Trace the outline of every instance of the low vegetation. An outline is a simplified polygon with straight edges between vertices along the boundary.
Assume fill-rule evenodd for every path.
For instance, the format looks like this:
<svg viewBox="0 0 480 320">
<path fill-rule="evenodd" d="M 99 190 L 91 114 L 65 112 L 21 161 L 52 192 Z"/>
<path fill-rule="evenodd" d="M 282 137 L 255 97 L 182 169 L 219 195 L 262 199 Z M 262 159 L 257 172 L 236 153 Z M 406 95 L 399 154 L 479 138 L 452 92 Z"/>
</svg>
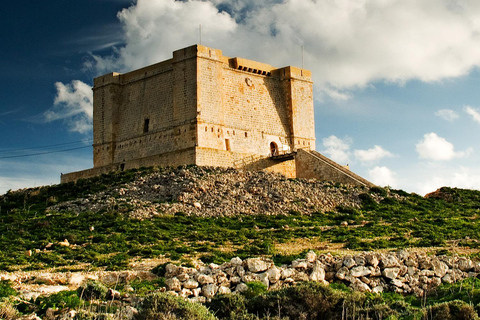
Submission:
<svg viewBox="0 0 480 320">
<path fill-rule="evenodd" d="M 82 291 L 66 291 L 28 301 L 14 300 L 15 293 L 0 299 L 0 319 L 18 319 L 22 313 L 35 313 L 41 317 L 55 317 L 70 313 L 78 319 L 122 319 L 129 314 L 129 310 L 135 309 L 135 319 L 140 320 L 160 319 L 223 320 L 257 320 L 348 319 L 414 319 L 423 320 L 436 319 L 475 320 L 480 309 L 478 302 L 479 279 L 469 279 L 460 283 L 440 286 L 436 293 L 425 299 L 391 293 L 377 294 L 354 292 L 343 285 L 333 284 L 329 286 L 311 282 L 274 291 L 258 290 L 259 286 L 252 285 L 253 290 L 240 294 L 218 295 L 205 305 L 188 301 L 188 300 L 155 290 L 143 296 L 130 293 L 130 301 L 110 299 L 101 289 L 91 296 L 82 295 Z M 104 285 L 99 283 L 91 283 L 81 288 L 85 290 Z M 118 288 L 125 297 L 125 287 Z M 3 286 L 9 285 L 3 282 Z"/>
<path fill-rule="evenodd" d="M 433 253 L 478 255 L 480 235 L 480 191 L 444 188 L 427 197 L 388 188 L 366 188 L 358 195 L 362 207 L 340 207 L 328 212 L 306 206 L 308 214 L 289 212 L 279 215 L 248 215 L 229 217 L 200 217 L 179 212 L 169 215 L 159 214 L 150 219 L 132 219 L 124 211 L 118 212 L 113 208 L 99 212 L 59 212 L 48 210 L 52 205 L 81 198 L 110 188 L 118 188 L 156 170 L 176 170 L 171 168 L 163 169 L 142 168 L 66 184 L 9 192 L 0 197 L 0 267 L 4 271 L 54 269 L 58 271 L 107 269 L 112 270 L 129 269 L 134 260 L 146 258 L 156 258 L 191 265 L 191 261 L 199 259 L 206 263 L 221 263 L 237 256 L 242 258 L 263 256 L 271 258 L 278 264 L 287 263 L 304 254 L 309 248 L 320 252 L 330 252 L 334 249 L 367 250 L 409 248 L 428 248 Z M 207 309 L 157 292 L 163 284 L 161 279 L 156 282 L 131 283 L 137 296 L 141 319 L 271 319 L 331 319 L 338 319 L 341 313 L 345 319 L 361 318 L 382 319 L 441 319 L 435 314 L 449 314 L 445 319 L 475 319 L 480 307 L 479 279 L 467 280 L 460 284 L 439 287 L 435 294 L 420 300 L 393 294 L 375 295 L 351 292 L 345 288 L 310 284 L 268 292 L 255 287 L 243 296 L 224 296 L 213 299 Z M 16 294 L 6 282 L 0 284 L 0 319 L 14 319 L 17 311 L 27 313 L 33 310 L 40 314 L 48 309 L 88 309 L 95 313 L 90 301 L 101 298 L 74 291 L 60 293 L 47 298 L 22 304 L 13 298 Z M 349 189 L 341 185 L 330 185 L 347 193 Z M 169 310 L 158 309 L 159 301 Z"/>
</svg>

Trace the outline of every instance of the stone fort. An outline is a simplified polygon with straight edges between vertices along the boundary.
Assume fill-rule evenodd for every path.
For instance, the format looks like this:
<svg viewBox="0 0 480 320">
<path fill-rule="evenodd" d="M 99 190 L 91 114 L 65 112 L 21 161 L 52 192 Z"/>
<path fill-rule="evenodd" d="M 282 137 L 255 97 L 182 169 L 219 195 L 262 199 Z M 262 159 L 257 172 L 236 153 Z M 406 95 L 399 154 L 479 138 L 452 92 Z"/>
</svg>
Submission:
<svg viewBox="0 0 480 320">
<path fill-rule="evenodd" d="M 223 56 L 222 51 L 200 45 L 194 45 L 174 52 L 171 59 L 124 74 L 113 72 L 94 79 L 93 126 L 93 168 L 61 175 L 62 183 L 95 176 L 108 172 L 148 166 L 168 166 L 189 165 L 229 167 L 278 172 L 290 178 L 310 178 L 371 187 L 372 184 L 349 170 L 315 151 L 315 137 L 313 91 L 313 84 L 310 71 L 292 66 L 275 68 L 267 64 L 236 57 L 232 58 Z"/>
</svg>

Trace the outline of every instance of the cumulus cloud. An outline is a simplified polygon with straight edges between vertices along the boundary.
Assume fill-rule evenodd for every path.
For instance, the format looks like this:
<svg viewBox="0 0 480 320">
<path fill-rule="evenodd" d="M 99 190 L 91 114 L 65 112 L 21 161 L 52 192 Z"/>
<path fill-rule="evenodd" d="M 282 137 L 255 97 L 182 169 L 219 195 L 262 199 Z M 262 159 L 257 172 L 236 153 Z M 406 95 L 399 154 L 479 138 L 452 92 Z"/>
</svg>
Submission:
<svg viewBox="0 0 480 320">
<path fill-rule="evenodd" d="M 350 151 L 350 146 L 352 142 L 349 137 L 342 139 L 333 135 L 323 139 L 323 145 L 326 149 L 322 151 L 327 155 L 333 160 L 341 164 L 347 164 L 349 161 Z"/>
<path fill-rule="evenodd" d="M 380 186 L 395 186 L 397 182 L 395 176 L 396 176 L 395 172 L 394 172 L 388 168 L 383 166 L 381 167 L 377 166 L 370 170 L 369 171 L 369 176 L 371 181 L 376 184 Z"/>
<path fill-rule="evenodd" d="M 449 121 L 453 121 L 459 118 L 459 116 L 454 110 L 446 109 L 442 109 L 435 112 L 435 115 L 444 119 L 445 120 Z"/>
<path fill-rule="evenodd" d="M 354 152 L 355 158 L 364 164 L 374 163 L 375 162 L 387 157 L 394 157 L 394 154 L 382 148 L 381 146 L 376 145 L 372 148 L 367 150 L 355 150 Z"/>
<path fill-rule="evenodd" d="M 311 69 L 318 87 L 317 94 L 335 93 L 341 100 L 349 96 L 344 90 L 359 88 L 378 80 L 397 82 L 404 82 L 410 79 L 433 81 L 466 74 L 473 68 L 480 65 L 480 25 L 477 18 L 480 14 L 480 1 L 398 0 L 351 0 L 329 1 L 295 0 L 269 0 L 265 1 L 239 0 L 176 1 L 172 0 L 138 0 L 135 5 L 121 11 L 118 16 L 124 31 L 124 46 L 118 47 L 114 55 L 108 56 L 93 55 L 93 66 L 102 71 L 126 71 L 169 58 L 172 51 L 199 42 L 198 25 L 202 23 L 202 34 L 203 44 L 221 49 L 227 54 L 236 55 L 269 63 L 278 66 L 301 64 L 301 45 L 305 48 L 305 67 Z"/>
<path fill-rule="evenodd" d="M 93 93 L 90 86 L 78 80 L 74 80 L 69 84 L 64 84 L 60 82 L 55 83 L 55 85 L 57 92 L 54 102 L 54 107 L 44 113 L 44 121 L 49 122 L 59 120 L 65 120 L 69 127 L 69 130 L 73 132 L 86 133 L 92 129 L 93 109 Z"/>
<path fill-rule="evenodd" d="M 473 120 L 480 123 L 480 112 L 476 109 L 472 107 L 468 106 L 465 107 L 465 112 L 471 116 L 472 116 Z"/>
<path fill-rule="evenodd" d="M 472 149 L 462 152 L 455 152 L 453 144 L 449 142 L 445 139 L 432 132 L 424 135 L 423 139 L 416 144 L 416 150 L 421 158 L 429 160 L 440 161 L 446 161 L 450 160 L 454 158 L 460 158 L 466 156 L 471 153 Z"/>
<path fill-rule="evenodd" d="M 443 168 L 443 170 L 436 170 L 436 172 L 431 175 L 426 176 L 425 179 L 419 179 L 421 180 L 415 187 L 419 194 L 424 194 L 435 191 L 437 189 L 444 186 L 454 186 L 460 188 L 480 190 L 480 171 L 476 168 L 456 167 L 454 168 Z"/>
</svg>

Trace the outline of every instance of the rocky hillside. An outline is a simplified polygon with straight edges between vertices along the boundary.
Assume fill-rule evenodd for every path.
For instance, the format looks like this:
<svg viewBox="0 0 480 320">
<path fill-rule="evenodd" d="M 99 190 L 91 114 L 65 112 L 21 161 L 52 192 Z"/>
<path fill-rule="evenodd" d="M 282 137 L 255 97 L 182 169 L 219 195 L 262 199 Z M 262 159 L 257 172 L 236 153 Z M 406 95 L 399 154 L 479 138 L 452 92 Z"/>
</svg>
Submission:
<svg viewBox="0 0 480 320">
<path fill-rule="evenodd" d="M 90 211 L 95 212 L 112 210 L 127 213 L 134 218 L 148 218 L 156 215 L 173 214 L 180 212 L 190 215 L 209 217 L 244 215 L 272 215 L 285 214 L 293 211 L 303 214 L 308 214 L 314 211 L 326 212 L 335 210 L 338 206 L 345 207 L 360 208 L 361 204 L 358 194 L 365 193 L 366 188 L 334 185 L 328 182 L 322 182 L 314 180 L 294 179 L 288 179 L 278 174 L 270 173 L 206 167 L 191 167 L 151 173 L 131 182 L 88 195 L 78 199 L 60 203 L 49 208 L 53 211 L 72 211 L 77 212 Z M 377 197 L 376 201 L 382 200 Z"/>
<path fill-rule="evenodd" d="M 415 314 L 442 313 L 448 307 L 451 314 L 458 313 L 460 318 L 443 317 L 447 319 L 465 319 L 465 311 L 475 319 L 477 311 L 468 305 L 480 304 L 478 289 L 480 230 L 480 191 L 442 188 L 425 197 L 387 188 L 361 188 L 312 180 L 290 179 L 271 173 L 200 167 L 174 168 L 146 168 L 111 174 L 73 183 L 7 192 L 0 200 L 0 318 L 14 319 L 22 313 L 32 316 L 35 312 L 45 319 L 93 318 L 130 319 L 148 319 L 145 313 L 157 299 L 184 306 L 177 310 L 164 310 L 166 315 L 180 314 L 167 319 L 181 319 L 185 313 L 196 309 L 182 300 L 170 300 L 173 295 L 210 303 L 209 307 L 217 311 L 207 319 L 269 319 L 281 299 L 285 306 L 294 306 L 283 319 L 313 318 L 318 306 L 313 301 L 336 301 L 329 310 L 332 320 L 354 308 L 351 317 L 385 318 L 387 314 L 408 318 Z M 392 291 L 423 296 L 391 301 L 391 296 L 375 296 L 375 304 L 368 294 L 349 294 L 347 287 L 368 292 Z M 465 302 L 434 306 L 440 299 L 430 295 L 444 291 L 449 300 L 452 295 Z M 316 284 L 300 285 L 308 281 L 329 282 L 329 290 Z M 97 292 L 93 301 L 86 301 L 84 291 Z M 234 298 L 217 295 L 229 292 L 241 293 Z M 454 286 L 466 294 L 459 295 L 449 286 Z M 432 300 L 432 307 L 427 308 L 427 298 Z M 229 308 L 238 308 L 232 313 L 224 313 Z M 266 288 L 279 291 L 267 293 Z M 165 296 L 158 296 L 165 291 L 170 293 Z M 296 300 L 296 294 L 305 296 Z"/>
</svg>

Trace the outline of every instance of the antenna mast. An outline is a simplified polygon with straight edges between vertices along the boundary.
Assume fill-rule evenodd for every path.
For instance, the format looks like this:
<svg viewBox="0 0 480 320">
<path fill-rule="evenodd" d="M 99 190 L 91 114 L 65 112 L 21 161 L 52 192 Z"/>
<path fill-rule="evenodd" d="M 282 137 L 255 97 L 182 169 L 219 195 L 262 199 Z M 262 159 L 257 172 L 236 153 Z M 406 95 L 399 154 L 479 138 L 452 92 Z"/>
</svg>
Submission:
<svg viewBox="0 0 480 320">
<path fill-rule="evenodd" d="M 200 23 L 199 25 L 199 43 L 201 46 L 202 42 L 202 27 Z"/>
<path fill-rule="evenodd" d="M 304 46 L 303 45 L 301 46 L 302 52 L 302 69 L 304 69 Z"/>
</svg>

